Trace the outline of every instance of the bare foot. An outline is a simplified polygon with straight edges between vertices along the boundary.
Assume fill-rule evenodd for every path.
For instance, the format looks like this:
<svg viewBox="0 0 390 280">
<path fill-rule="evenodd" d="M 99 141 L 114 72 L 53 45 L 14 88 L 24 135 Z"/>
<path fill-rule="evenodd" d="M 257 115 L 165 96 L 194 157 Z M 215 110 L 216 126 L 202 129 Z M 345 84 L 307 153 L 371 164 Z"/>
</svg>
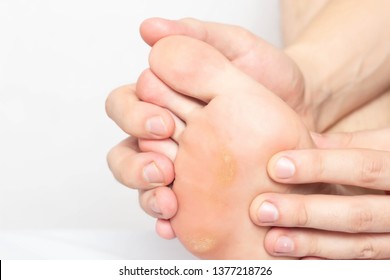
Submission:
<svg viewBox="0 0 390 280">
<path fill-rule="evenodd" d="M 175 162 L 176 177 L 173 188 L 178 200 L 178 212 L 171 222 L 176 235 L 189 251 L 201 258 L 250 259 L 258 259 L 271 258 L 263 248 L 264 235 L 268 229 L 264 227 L 257 227 L 251 222 L 248 211 L 251 202 L 256 195 L 266 192 L 300 192 L 300 188 L 277 184 L 268 178 L 266 168 L 267 162 L 274 153 L 284 150 L 314 147 L 309 133 L 295 112 L 271 92 L 239 70 L 214 48 L 200 41 L 180 36 L 173 36 L 162 39 L 154 45 L 150 57 L 151 72 L 147 71 L 139 81 L 141 90 L 137 92 L 141 99 L 167 108 L 184 121 L 187 125 L 178 135 L 179 150 Z"/>
</svg>

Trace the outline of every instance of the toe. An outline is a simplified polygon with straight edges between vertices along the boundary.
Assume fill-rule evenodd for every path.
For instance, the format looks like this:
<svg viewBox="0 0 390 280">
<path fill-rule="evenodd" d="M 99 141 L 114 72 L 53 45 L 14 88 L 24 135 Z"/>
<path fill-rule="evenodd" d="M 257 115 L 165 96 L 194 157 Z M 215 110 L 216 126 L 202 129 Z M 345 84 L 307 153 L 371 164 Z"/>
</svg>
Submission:
<svg viewBox="0 0 390 280">
<path fill-rule="evenodd" d="M 139 201 L 142 209 L 148 214 L 153 217 L 164 219 L 170 219 L 176 214 L 178 207 L 177 201 L 176 197 L 171 188 L 165 186 L 161 186 L 150 190 L 139 190 Z"/>
<path fill-rule="evenodd" d="M 136 93 L 137 97 L 144 101 L 163 107 L 167 108 L 181 119 L 185 121 L 192 111 L 203 107 L 200 101 L 178 93 L 170 88 L 165 84 L 149 69 L 146 69 L 140 76 L 137 82 Z"/>
<path fill-rule="evenodd" d="M 142 152 L 152 152 L 162 154 L 169 158 L 173 163 L 175 159 L 177 154 L 178 148 L 178 144 L 174 141 L 172 139 L 156 140 L 143 139 L 139 139 L 138 141 L 139 143 L 139 147 Z"/>
<path fill-rule="evenodd" d="M 172 239 L 176 237 L 176 236 L 171 225 L 169 220 L 159 219 L 158 219 L 156 223 L 156 231 L 159 236 L 165 239 Z"/>
<path fill-rule="evenodd" d="M 247 90 L 242 85 L 249 85 L 253 86 L 254 82 L 248 77 L 236 68 L 221 53 L 211 46 L 201 41 L 183 36 L 171 36 L 162 39 L 156 43 L 152 49 L 149 60 L 151 70 L 165 83 L 171 88 L 178 92 L 194 98 L 199 99 L 207 103 L 216 96 L 222 94 L 233 94 L 239 91 Z M 242 79 L 250 80 L 250 83 L 242 83 Z M 235 83 L 238 79 L 240 83 Z"/>
</svg>

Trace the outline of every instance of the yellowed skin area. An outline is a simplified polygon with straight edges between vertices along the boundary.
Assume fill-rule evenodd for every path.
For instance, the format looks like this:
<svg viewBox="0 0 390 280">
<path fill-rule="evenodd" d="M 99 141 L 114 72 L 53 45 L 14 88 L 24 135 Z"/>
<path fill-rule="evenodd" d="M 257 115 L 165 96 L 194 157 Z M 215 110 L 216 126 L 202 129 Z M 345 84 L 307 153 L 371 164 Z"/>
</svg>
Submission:
<svg viewBox="0 0 390 280">
<path fill-rule="evenodd" d="M 217 155 L 217 158 L 221 158 L 220 166 L 218 166 L 215 172 L 216 172 L 217 176 L 217 183 L 218 183 L 222 186 L 224 186 L 229 187 L 233 182 L 238 169 L 237 163 L 229 148 L 225 147 L 222 143 L 222 146 L 219 152 L 219 155 Z"/>
<path fill-rule="evenodd" d="M 257 194 L 267 191 L 288 192 L 288 187 L 278 185 L 270 180 L 266 173 L 266 164 L 271 155 L 278 151 L 302 146 L 311 147 L 312 143 L 302 124 L 294 112 L 277 98 L 265 92 L 251 95 L 250 102 L 244 104 L 231 96 L 218 96 L 204 108 L 195 112 L 187 122 L 187 127 L 180 139 L 178 155 L 175 164 L 176 177 L 173 188 L 177 196 L 179 204 L 179 211 L 171 221 L 176 234 L 189 251 L 201 258 L 216 259 L 222 258 L 237 259 L 261 259 L 270 257 L 262 247 L 263 240 L 266 229 L 254 226 L 248 215 L 250 203 Z M 254 123 L 242 121 L 254 118 L 260 121 Z"/>
</svg>

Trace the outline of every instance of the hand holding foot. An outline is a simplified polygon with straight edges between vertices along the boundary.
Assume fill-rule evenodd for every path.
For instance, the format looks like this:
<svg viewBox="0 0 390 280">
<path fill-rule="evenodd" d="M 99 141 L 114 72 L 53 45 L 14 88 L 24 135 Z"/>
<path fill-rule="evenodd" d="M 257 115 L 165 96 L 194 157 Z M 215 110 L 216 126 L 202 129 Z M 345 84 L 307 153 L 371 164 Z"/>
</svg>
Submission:
<svg viewBox="0 0 390 280">
<path fill-rule="evenodd" d="M 158 141 L 152 141 L 158 139 L 165 139 L 171 137 L 174 125 L 180 131 L 184 125 L 177 119 L 172 120 L 168 114 L 160 108 L 140 101 L 135 97 L 135 86 L 124 86 L 112 91 L 107 100 L 107 113 L 122 129 L 133 137 L 120 143 L 111 150 L 108 157 L 109 165 L 116 178 L 123 184 L 132 188 L 139 188 L 141 206 L 154 217 L 168 219 L 176 213 L 176 201 L 169 189 L 149 184 L 145 190 L 145 175 L 142 170 L 146 167 L 146 163 L 154 162 L 166 180 L 173 177 L 173 170 L 168 161 L 175 159 L 176 147 L 170 140 Z M 202 22 L 192 19 L 186 19 L 175 21 L 154 18 L 146 20 L 141 27 L 141 35 L 148 44 L 153 45 L 160 39 L 170 35 L 185 35 L 204 41 L 217 49 L 231 61 L 237 67 L 289 102 L 291 106 L 298 106 L 303 109 L 301 102 L 304 92 L 303 77 L 293 61 L 281 51 L 246 30 L 239 27 L 215 23 Z M 172 232 L 166 220 L 157 220 L 157 233 L 166 238 L 173 238 Z M 163 124 L 163 130 L 152 124 L 156 123 Z M 159 131 L 150 134 L 150 128 L 155 128 Z M 278 75 L 281 70 L 286 75 Z M 154 118 L 155 122 L 148 121 Z M 142 138 L 141 142 L 136 138 Z"/>
<path fill-rule="evenodd" d="M 276 184 L 267 177 L 266 165 L 270 157 L 278 151 L 289 149 L 309 148 L 313 146 L 309 133 L 295 112 L 271 92 L 235 67 L 217 50 L 199 41 L 179 36 L 173 36 L 161 40 L 154 45 L 150 57 L 151 72 L 147 70 L 137 83 L 137 94 L 140 99 L 167 108 L 186 122 L 186 128 L 178 134 L 179 149 L 175 162 L 176 177 L 173 188 L 178 200 L 179 206 L 177 214 L 171 221 L 174 231 L 183 244 L 194 254 L 203 258 L 269 258 L 262 246 L 266 229 L 257 227 L 251 221 L 248 214 L 248 207 L 255 196 L 264 192 L 289 192 L 293 189 L 289 186 Z M 147 86 L 161 84 L 161 91 L 155 85 L 152 92 Z"/>
</svg>

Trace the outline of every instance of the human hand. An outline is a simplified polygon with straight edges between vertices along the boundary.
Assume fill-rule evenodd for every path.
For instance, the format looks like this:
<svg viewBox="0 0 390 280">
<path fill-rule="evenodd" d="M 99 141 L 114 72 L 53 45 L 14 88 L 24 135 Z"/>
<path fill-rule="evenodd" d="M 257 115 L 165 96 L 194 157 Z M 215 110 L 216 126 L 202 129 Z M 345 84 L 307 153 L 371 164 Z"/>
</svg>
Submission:
<svg viewBox="0 0 390 280">
<path fill-rule="evenodd" d="M 251 205 L 250 212 L 253 222 L 262 226 L 273 226 L 266 236 L 265 247 L 270 254 L 277 256 L 286 256 L 305 257 L 312 256 L 333 259 L 383 259 L 390 258 L 390 202 L 390 197 L 382 193 L 390 190 L 390 127 L 384 129 L 360 132 L 323 135 L 312 135 L 316 145 L 322 149 L 316 150 L 284 151 L 273 156 L 268 165 L 268 173 L 275 181 L 286 184 L 320 182 L 348 185 L 344 193 L 360 191 L 361 195 L 352 196 L 279 194 L 269 193 L 258 196 Z M 365 194 L 366 190 L 373 191 L 374 194 Z M 281 165 L 276 164 L 282 158 Z"/>
</svg>

